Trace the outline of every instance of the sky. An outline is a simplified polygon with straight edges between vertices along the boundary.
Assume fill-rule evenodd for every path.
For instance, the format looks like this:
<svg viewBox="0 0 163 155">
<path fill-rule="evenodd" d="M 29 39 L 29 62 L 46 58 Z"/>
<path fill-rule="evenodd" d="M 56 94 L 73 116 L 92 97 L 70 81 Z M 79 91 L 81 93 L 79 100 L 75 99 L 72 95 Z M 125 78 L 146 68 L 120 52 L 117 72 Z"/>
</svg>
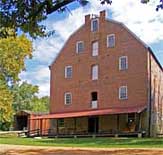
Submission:
<svg viewBox="0 0 163 155">
<path fill-rule="evenodd" d="M 153 49 L 154 53 L 163 67 L 163 10 L 155 11 L 156 6 L 160 0 L 150 0 L 150 3 L 146 4 L 141 4 L 139 0 L 122 0 L 124 1 L 117 0 L 113 0 L 112 5 L 101 5 L 99 0 L 90 0 L 90 2 L 87 6 L 81 7 L 77 2 L 71 3 L 68 7 L 70 11 L 65 12 L 61 13 L 56 12 L 48 16 L 47 20 L 43 21 L 43 22 L 47 27 L 48 30 L 55 30 L 55 34 L 48 38 L 40 38 L 33 41 L 33 48 L 34 48 L 32 60 L 26 60 L 26 71 L 21 72 L 19 76 L 20 76 L 21 80 L 39 86 L 39 97 L 47 95 L 50 96 L 50 75 L 49 66 L 55 58 L 60 51 L 69 36 L 83 24 L 84 24 L 84 16 L 88 14 L 99 14 L 99 11 L 106 10 L 108 19 L 112 19 L 123 23 L 142 40 L 149 46 Z"/>
</svg>

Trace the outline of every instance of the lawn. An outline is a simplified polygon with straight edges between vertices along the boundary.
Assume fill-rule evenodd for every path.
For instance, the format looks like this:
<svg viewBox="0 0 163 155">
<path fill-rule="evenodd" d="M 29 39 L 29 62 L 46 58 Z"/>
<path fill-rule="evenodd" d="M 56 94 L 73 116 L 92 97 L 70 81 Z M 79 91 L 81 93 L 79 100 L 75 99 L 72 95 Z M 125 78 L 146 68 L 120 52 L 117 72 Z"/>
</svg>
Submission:
<svg viewBox="0 0 163 155">
<path fill-rule="evenodd" d="M 47 138 L 39 139 L 27 138 L 9 137 L 0 137 L 0 144 L 8 144 L 23 145 L 42 146 L 57 146 L 62 147 L 60 146 L 69 147 L 87 147 L 106 148 L 163 148 L 163 138 Z"/>
</svg>

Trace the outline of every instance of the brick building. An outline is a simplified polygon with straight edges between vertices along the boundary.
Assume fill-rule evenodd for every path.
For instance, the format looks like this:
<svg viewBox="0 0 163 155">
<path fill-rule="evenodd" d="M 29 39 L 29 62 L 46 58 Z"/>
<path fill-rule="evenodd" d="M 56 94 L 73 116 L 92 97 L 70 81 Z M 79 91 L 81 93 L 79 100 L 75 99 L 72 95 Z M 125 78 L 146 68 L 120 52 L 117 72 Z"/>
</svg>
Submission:
<svg viewBox="0 0 163 155">
<path fill-rule="evenodd" d="M 76 31 L 71 35 L 50 67 L 51 76 L 50 87 L 50 114 L 37 117 L 34 117 L 31 121 L 35 122 L 39 121 L 50 120 L 50 127 L 53 131 L 54 134 L 78 134 L 99 133 L 145 132 L 149 136 L 156 136 L 156 134 L 163 134 L 163 69 L 150 48 L 134 34 L 123 24 L 114 20 L 106 19 L 105 11 L 101 11 L 99 16 L 95 15 L 89 15 L 85 16 L 85 23 Z M 39 128 L 41 126 L 31 125 L 31 129 Z"/>
</svg>

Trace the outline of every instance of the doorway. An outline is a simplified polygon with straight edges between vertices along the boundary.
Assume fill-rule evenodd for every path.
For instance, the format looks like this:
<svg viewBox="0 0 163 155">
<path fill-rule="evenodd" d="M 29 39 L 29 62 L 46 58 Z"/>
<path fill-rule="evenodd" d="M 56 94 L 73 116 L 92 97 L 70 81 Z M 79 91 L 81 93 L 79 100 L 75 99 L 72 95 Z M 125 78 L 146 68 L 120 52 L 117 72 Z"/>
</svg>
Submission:
<svg viewBox="0 0 163 155">
<path fill-rule="evenodd" d="M 24 116 L 26 115 L 22 116 L 17 116 L 16 119 L 16 130 L 20 130 L 27 129 L 28 121 L 28 116 Z"/>
<path fill-rule="evenodd" d="M 98 133 L 99 127 L 99 118 L 97 117 L 89 117 L 88 120 L 88 133 Z"/>
</svg>

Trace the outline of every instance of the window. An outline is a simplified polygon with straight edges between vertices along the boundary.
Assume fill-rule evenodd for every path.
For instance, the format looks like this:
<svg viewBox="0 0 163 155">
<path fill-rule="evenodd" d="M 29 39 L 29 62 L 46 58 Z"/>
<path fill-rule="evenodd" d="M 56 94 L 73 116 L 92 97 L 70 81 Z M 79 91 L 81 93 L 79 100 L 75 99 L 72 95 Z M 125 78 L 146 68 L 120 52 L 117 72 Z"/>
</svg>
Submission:
<svg viewBox="0 0 163 155">
<path fill-rule="evenodd" d="M 91 104 L 91 108 L 94 108 L 92 109 L 97 108 L 98 108 L 98 103 L 97 99 L 98 101 L 98 96 L 97 92 L 92 92 L 91 95 L 91 100 L 92 98 Z"/>
<path fill-rule="evenodd" d="M 92 56 L 98 56 L 98 41 L 96 41 L 92 43 Z"/>
<path fill-rule="evenodd" d="M 115 46 L 115 35 L 113 34 L 111 34 L 107 36 L 107 47 L 110 47 L 111 48 Z"/>
<path fill-rule="evenodd" d="M 64 127 L 64 120 L 65 119 L 62 118 L 58 119 L 58 127 Z"/>
<path fill-rule="evenodd" d="M 119 99 L 127 99 L 128 98 L 127 91 L 127 86 L 121 86 L 119 89 Z"/>
<path fill-rule="evenodd" d="M 68 93 L 65 93 L 65 105 L 68 105 L 72 103 L 72 95 L 69 91 Z"/>
<path fill-rule="evenodd" d="M 65 69 L 65 78 L 72 78 L 72 66 L 66 66 Z"/>
<path fill-rule="evenodd" d="M 84 42 L 82 41 L 78 41 L 76 44 L 76 52 L 78 53 L 82 53 L 84 50 Z"/>
<path fill-rule="evenodd" d="M 98 65 L 93 65 L 92 68 L 92 80 L 97 80 L 98 78 Z"/>
<path fill-rule="evenodd" d="M 98 21 L 98 19 L 92 19 L 91 24 L 91 30 L 92 32 L 96 32 L 98 29 L 98 24 L 99 26 Z"/>
<path fill-rule="evenodd" d="M 126 70 L 128 67 L 128 61 L 127 56 L 121 56 L 119 59 L 119 70 Z"/>
<path fill-rule="evenodd" d="M 93 92 L 91 93 L 92 101 L 97 101 L 98 100 L 97 93 L 98 92 Z"/>
</svg>

